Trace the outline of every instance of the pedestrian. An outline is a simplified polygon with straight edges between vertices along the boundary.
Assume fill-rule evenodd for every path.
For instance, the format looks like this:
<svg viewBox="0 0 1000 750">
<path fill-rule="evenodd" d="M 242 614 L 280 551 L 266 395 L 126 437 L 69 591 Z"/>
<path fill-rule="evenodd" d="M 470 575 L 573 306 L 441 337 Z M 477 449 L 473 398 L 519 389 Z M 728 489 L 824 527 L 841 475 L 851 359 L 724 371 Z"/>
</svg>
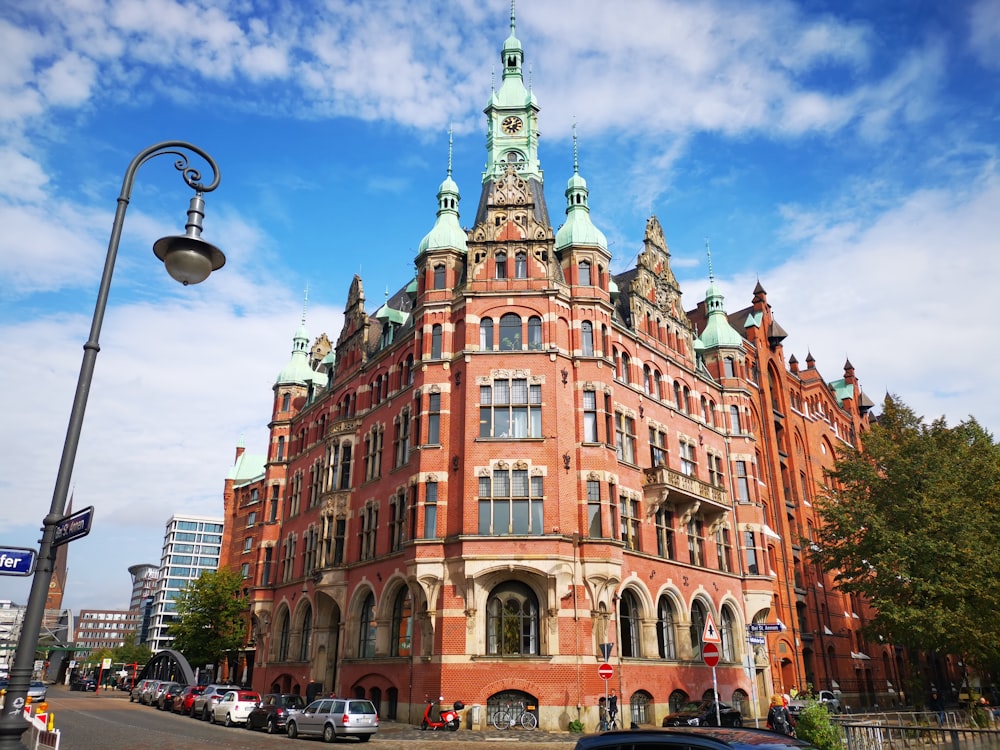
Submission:
<svg viewBox="0 0 1000 750">
<path fill-rule="evenodd" d="M 936 714 L 939 726 L 943 726 L 944 722 L 944 702 L 937 689 L 932 687 L 931 698 L 929 704 L 930 710 Z"/>
<path fill-rule="evenodd" d="M 599 731 L 606 731 L 608 728 L 608 714 L 605 697 L 599 697 Z"/>
<path fill-rule="evenodd" d="M 616 718 L 618 711 L 618 697 L 615 690 L 612 688 L 608 703 L 609 725 L 613 725 L 617 728 Z"/>
<path fill-rule="evenodd" d="M 791 736 L 794 735 L 794 725 L 790 713 L 784 703 L 783 696 L 776 694 L 771 697 L 769 710 L 767 715 L 766 726 L 770 730 Z"/>
</svg>

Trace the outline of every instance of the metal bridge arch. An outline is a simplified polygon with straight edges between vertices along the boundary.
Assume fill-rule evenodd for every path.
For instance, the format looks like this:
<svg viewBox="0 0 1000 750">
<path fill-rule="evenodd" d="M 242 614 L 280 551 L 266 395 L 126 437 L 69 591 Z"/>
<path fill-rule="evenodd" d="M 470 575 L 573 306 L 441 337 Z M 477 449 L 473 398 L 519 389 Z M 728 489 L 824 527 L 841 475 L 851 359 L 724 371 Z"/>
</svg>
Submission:
<svg viewBox="0 0 1000 750">
<path fill-rule="evenodd" d="M 148 679 L 169 680 L 184 685 L 191 685 L 196 684 L 196 679 L 193 671 L 185 657 L 177 650 L 167 649 L 158 652 L 150 659 L 136 677 L 136 682 L 142 679 Z"/>
</svg>

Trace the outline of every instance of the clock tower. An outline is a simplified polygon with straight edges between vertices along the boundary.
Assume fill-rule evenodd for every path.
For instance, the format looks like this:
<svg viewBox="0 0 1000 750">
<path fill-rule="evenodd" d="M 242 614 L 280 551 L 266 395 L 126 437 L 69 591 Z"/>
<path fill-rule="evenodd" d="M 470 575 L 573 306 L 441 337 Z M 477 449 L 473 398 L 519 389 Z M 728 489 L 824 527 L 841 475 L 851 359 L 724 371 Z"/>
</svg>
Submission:
<svg viewBox="0 0 1000 750">
<path fill-rule="evenodd" d="M 523 79 L 523 50 L 515 32 L 515 16 L 512 2 L 510 25 L 511 31 L 502 48 L 502 81 L 499 90 L 494 89 L 489 102 L 484 111 L 487 116 L 488 131 L 487 142 L 488 157 L 483 179 L 484 184 L 494 181 L 504 174 L 509 166 L 513 166 L 521 177 L 542 182 L 543 177 L 538 158 L 538 116 L 539 108 L 532 93 L 525 87 Z"/>
</svg>

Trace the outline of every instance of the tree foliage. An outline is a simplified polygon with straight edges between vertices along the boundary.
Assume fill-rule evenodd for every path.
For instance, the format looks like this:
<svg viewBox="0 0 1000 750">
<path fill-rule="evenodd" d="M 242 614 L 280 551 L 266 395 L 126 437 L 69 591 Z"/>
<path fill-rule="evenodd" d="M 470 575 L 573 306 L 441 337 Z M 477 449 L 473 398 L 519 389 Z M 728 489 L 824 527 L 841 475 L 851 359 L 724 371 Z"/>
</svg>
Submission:
<svg viewBox="0 0 1000 750">
<path fill-rule="evenodd" d="M 864 439 L 863 451 L 842 450 L 827 480 L 828 490 L 815 504 L 822 521 L 811 555 L 813 560 L 835 575 L 842 591 L 864 595 L 878 611 L 870 634 L 901 645 L 962 655 L 971 663 L 990 668 L 1000 663 L 1000 588 L 1000 543 L 1000 450 L 991 437 L 973 418 L 949 428 L 942 418 L 928 425 L 896 397 L 886 396 L 882 414 Z"/>
<path fill-rule="evenodd" d="M 218 662 L 224 652 L 242 647 L 245 641 L 246 629 L 245 612 L 248 607 L 247 597 L 241 592 L 245 582 L 237 571 L 223 568 L 216 571 L 208 571 L 182 589 L 175 601 L 178 620 L 171 624 L 169 632 L 173 637 L 173 647 L 183 653 L 192 666 Z"/>
</svg>

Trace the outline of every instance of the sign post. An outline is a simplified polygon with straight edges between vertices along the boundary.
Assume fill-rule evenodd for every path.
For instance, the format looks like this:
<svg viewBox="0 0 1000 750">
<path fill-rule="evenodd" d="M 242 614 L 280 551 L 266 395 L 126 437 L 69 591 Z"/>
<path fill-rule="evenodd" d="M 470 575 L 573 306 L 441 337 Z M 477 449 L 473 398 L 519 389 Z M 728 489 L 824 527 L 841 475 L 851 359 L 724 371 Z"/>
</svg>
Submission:
<svg viewBox="0 0 1000 750">
<path fill-rule="evenodd" d="M 716 668 L 720 659 L 720 650 L 716 643 L 710 641 L 702 643 L 702 655 L 704 663 L 708 666 L 712 668 L 712 673 L 713 691 L 717 726 L 721 726 Z"/>
</svg>

